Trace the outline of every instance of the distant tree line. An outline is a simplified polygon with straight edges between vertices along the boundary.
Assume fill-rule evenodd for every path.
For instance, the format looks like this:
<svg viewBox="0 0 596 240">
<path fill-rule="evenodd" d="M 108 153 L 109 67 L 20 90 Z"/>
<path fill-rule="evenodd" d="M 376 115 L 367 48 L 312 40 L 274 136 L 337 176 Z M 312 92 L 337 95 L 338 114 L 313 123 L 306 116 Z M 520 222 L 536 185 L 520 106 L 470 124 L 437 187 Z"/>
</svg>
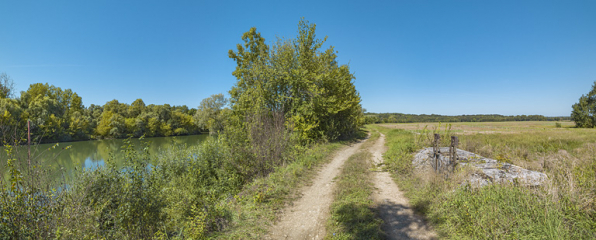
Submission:
<svg viewBox="0 0 596 240">
<path fill-rule="evenodd" d="M 64 89 L 52 85 L 39 83 L 31 84 L 26 91 L 21 92 L 20 97 L 15 96 L 13 84 L 9 76 L 4 73 L 0 75 L 0 140 L 4 143 L 9 140 L 19 139 L 23 142 L 26 138 L 27 121 L 30 121 L 32 135 L 35 142 L 55 142 L 110 138 L 139 137 L 143 135 L 147 137 L 176 136 L 181 135 L 198 134 L 202 131 L 217 130 L 222 117 L 220 112 L 225 112 L 225 100 L 221 94 L 212 96 L 201 103 L 199 110 L 185 106 L 180 106 L 145 104 L 142 99 L 137 99 L 131 104 L 122 103 L 117 100 L 108 101 L 104 106 L 91 104 L 86 108 L 82 103 L 82 98 L 70 89 Z M 219 99 L 219 104 L 208 104 Z"/>
<path fill-rule="evenodd" d="M 393 113 L 365 113 L 365 120 L 367 124 L 380 123 L 404 123 L 427 122 L 491 122 L 514 121 L 557 121 L 570 120 L 570 117 L 547 117 L 540 115 L 525 115 L 507 116 L 495 114 L 485 115 L 466 115 L 450 116 L 433 114 L 429 115 L 424 114 L 420 115 L 413 114 Z"/>
</svg>

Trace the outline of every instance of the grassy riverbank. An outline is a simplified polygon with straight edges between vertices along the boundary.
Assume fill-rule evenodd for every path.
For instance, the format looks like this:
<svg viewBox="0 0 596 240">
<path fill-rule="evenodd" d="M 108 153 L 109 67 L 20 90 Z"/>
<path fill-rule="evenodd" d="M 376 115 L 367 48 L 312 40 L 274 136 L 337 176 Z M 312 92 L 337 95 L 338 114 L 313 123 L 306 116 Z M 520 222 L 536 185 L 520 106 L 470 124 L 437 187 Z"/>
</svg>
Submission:
<svg viewBox="0 0 596 240">
<path fill-rule="evenodd" d="M 122 151 L 123 166 L 115 166 L 115 159 L 108 160 L 106 165 L 93 170 L 77 170 L 75 181 L 63 182 L 68 187 L 61 190 L 49 188 L 50 184 L 44 181 L 44 175 L 40 173 L 33 178 L 12 165 L 10 179 L 3 183 L 0 198 L 0 210 L 4 218 L 0 220 L 0 238 L 52 238 L 63 239 L 108 238 L 131 239 L 145 238 L 170 239 L 225 238 L 229 239 L 248 238 L 258 239 L 274 221 L 276 211 L 282 208 L 296 197 L 296 189 L 307 182 L 319 165 L 328 161 L 329 155 L 349 141 L 315 144 L 307 146 L 293 145 L 283 153 L 284 162 L 273 167 L 269 175 L 250 177 L 243 174 L 224 139 L 212 138 L 195 147 L 175 146 L 157 153 L 145 147 L 143 151 L 137 151 L 130 140 Z M 13 163 L 24 159 L 14 159 Z"/>
<path fill-rule="evenodd" d="M 593 178 L 596 174 L 596 150 L 595 146 L 596 136 L 594 129 L 577 129 L 550 124 L 530 122 L 526 123 L 497 123 L 453 124 L 451 128 L 444 126 L 439 128 L 438 123 L 424 129 L 425 125 L 399 124 L 372 126 L 387 135 L 387 144 L 389 148 L 385 155 L 386 167 L 393 172 L 394 179 L 410 199 L 412 206 L 420 213 L 424 214 L 444 238 L 456 239 L 467 238 L 544 238 L 567 239 L 591 239 L 595 237 L 596 223 L 596 210 L 594 202 L 596 190 Z M 461 184 L 466 172 L 462 170 L 447 180 L 439 176 L 419 175 L 414 172 L 411 165 L 412 153 L 424 147 L 430 146 L 428 135 L 435 132 L 442 134 L 444 139 L 449 135 L 459 135 L 461 144 L 460 148 L 531 169 L 544 172 L 548 175 L 549 181 L 541 187 L 531 188 L 514 185 L 498 185 L 476 189 Z"/>
</svg>

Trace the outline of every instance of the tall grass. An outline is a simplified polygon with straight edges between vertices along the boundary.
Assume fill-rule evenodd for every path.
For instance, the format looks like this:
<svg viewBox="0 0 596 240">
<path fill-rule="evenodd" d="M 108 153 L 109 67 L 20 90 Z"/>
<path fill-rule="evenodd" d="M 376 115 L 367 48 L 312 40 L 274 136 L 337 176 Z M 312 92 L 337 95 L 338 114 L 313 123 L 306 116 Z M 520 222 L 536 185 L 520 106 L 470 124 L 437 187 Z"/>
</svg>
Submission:
<svg viewBox="0 0 596 240">
<path fill-rule="evenodd" d="M 444 238 L 457 239 L 465 238 L 476 239 L 490 239 L 501 238 L 594 239 L 596 230 L 596 217 L 595 210 L 596 188 L 593 180 L 596 175 L 596 150 L 594 142 L 596 136 L 591 135 L 589 130 L 565 129 L 551 131 L 544 129 L 515 133 L 460 135 L 461 148 L 489 157 L 509 161 L 515 164 L 545 172 L 550 179 L 540 187 L 533 188 L 516 185 L 494 185 L 482 188 L 473 188 L 463 182 L 472 169 L 461 169 L 448 179 L 432 174 L 422 174 L 414 172 L 411 164 L 412 154 L 418 149 L 430 146 L 425 141 L 419 141 L 420 135 L 413 131 L 395 129 L 377 128 L 386 134 L 388 150 L 385 155 L 386 167 L 394 173 L 393 177 L 406 195 L 415 209 L 426 216 Z"/>
</svg>

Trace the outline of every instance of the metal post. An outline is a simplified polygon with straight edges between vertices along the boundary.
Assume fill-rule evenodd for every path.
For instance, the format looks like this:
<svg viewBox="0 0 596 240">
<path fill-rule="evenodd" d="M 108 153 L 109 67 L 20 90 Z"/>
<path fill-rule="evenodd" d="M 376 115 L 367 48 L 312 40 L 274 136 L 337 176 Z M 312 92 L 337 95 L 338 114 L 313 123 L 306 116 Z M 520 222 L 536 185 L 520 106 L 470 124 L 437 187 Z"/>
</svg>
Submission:
<svg viewBox="0 0 596 240">
<path fill-rule="evenodd" d="M 434 160 L 435 162 L 434 167 L 435 169 L 433 170 L 438 171 L 439 169 L 439 164 L 440 150 L 439 145 L 440 147 L 440 134 L 434 134 L 433 153 Z"/>
<path fill-rule="evenodd" d="M 30 120 L 27 121 L 28 131 L 28 154 L 29 166 L 30 164 L 30 160 L 31 156 L 30 151 L 30 140 L 31 142 L 30 135 L 31 135 L 30 132 Z"/>
<path fill-rule="evenodd" d="M 450 161 L 449 163 L 450 167 L 454 167 L 455 164 L 458 159 L 457 153 L 457 149 L 459 141 L 458 137 L 456 136 L 451 136 L 450 155 Z"/>
<path fill-rule="evenodd" d="M 30 143 L 31 142 L 30 135 L 30 120 L 27 121 L 28 133 L 28 163 L 28 167 L 29 175 L 32 176 L 31 171 L 31 160 Z"/>
</svg>

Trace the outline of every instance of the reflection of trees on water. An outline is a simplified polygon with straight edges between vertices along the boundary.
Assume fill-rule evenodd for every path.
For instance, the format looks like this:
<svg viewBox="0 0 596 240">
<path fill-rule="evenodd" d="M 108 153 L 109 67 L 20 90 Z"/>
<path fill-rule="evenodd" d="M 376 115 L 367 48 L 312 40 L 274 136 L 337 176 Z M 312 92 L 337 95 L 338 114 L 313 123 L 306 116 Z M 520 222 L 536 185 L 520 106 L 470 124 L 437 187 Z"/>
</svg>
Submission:
<svg viewBox="0 0 596 240">
<path fill-rule="evenodd" d="M 31 146 L 32 165 L 40 165 L 44 170 L 48 170 L 49 179 L 58 180 L 70 180 L 74 175 L 75 166 L 79 170 L 83 168 L 89 169 L 98 166 L 104 165 L 105 160 L 109 158 L 111 154 L 116 166 L 122 167 L 124 159 L 124 154 L 122 151 L 123 139 L 116 139 L 112 140 L 101 140 L 61 143 L 56 146 L 53 144 L 43 144 Z M 163 137 L 151 138 L 147 138 L 142 141 L 149 144 L 149 154 L 153 156 L 157 155 L 162 150 L 175 145 L 185 145 L 189 146 L 197 145 L 207 137 L 207 135 L 195 135 L 191 136 Z M 21 146 L 16 148 L 14 154 L 20 167 L 24 172 L 27 168 L 27 146 Z M 4 147 L 0 147 L 0 172 L 8 181 L 8 172 L 6 167 L 7 157 Z M 143 143 L 137 139 L 130 141 L 134 144 L 137 151 L 142 151 Z"/>
</svg>

